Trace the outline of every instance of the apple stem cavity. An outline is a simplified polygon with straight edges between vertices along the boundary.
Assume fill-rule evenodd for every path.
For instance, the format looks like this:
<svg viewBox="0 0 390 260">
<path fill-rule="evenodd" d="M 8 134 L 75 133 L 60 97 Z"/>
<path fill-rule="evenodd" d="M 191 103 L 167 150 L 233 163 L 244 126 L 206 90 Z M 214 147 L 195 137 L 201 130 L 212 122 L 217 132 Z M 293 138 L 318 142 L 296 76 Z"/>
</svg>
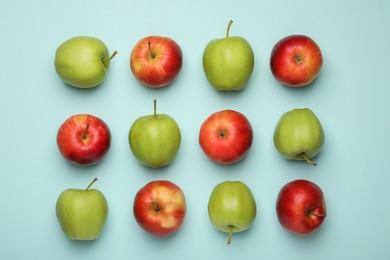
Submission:
<svg viewBox="0 0 390 260">
<path fill-rule="evenodd" d="M 155 211 L 155 212 L 159 212 L 160 210 L 160 208 L 155 204 L 157 203 L 151 202 L 151 204 L 153 208 Z"/>
<path fill-rule="evenodd" d="M 111 60 L 115 57 L 118 52 L 116 51 L 114 51 L 110 57 L 103 59 L 101 60 L 104 62 L 106 62 Z"/>
<path fill-rule="evenodd" d="M 317 164 L 309 159 L 306 155 L 302 154 L 304 155 L 302 155 L 305 161 L 314 166 L 317 166 Z"/>
<path fill-rule="evenodd" d="M 148 43 L 148 47 L 150 54 L 150 55 L 153 60 L 156 56 L 154 52 L 153 52 L 151 48 L 151 44 L 149 40 Z"/>
<path fill-rule="evenodd" d="M 157 118 L 156 111 L 157 100 L 155 98 L 154 101 L 154 119 L 156 119 Z"/>
<path fill-rule="evenodd" d="M 301 56 L 298 55 L 294 57 L 296 62 L 297 63 L 303 62 L 301 61 L 303 60 Z"/>
<path fill-rule="evenodd" d="M 230 20 L 227 28 L 226 34 L 226 38 L 230 37 L 229 36 L 229 34 L 230 28 L 233 22 L 233 20 Z"/>
<path fill-rule="evenodd" d="M 221 130 L 219 133 L 219 135 L 221 138 L 225 138 L 226 134 L 226 131 L 225 130 Z"/>
<path fill-rule="evenodd" d="M 87 187 L 86 190 L 90 190 L 88 189 L 99 179 L 95 177 Z"/>
</svg>

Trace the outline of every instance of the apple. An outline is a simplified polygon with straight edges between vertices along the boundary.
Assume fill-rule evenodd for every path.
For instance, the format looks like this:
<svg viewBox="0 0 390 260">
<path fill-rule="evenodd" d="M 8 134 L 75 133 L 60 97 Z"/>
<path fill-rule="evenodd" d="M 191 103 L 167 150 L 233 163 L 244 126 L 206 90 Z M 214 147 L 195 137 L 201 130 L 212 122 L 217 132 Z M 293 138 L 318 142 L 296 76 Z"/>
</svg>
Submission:
<svg viewBox="0 0 390 260">
<path fill-rule="evenodd" d="M 108 151 L 111 143 L 111 137 L 110 130 L 106 123 L 101 119 L 95 116 L 88 114 L 77 114 L 68 118 L 59 128 L 57 134 L 57 145 L 62 156 L 68 161 L 77 165 L 86 166 L 95 164 L 101 161 Z"/>
<path fill-rule="evenodd" d="M 175 120 L 170 116 L 166 114 L 156 114 L 156 100 L 154 100 L 154 114 L 140 117 L 134 121 L 130 128 L 128 138 L 131 151 L 137 160 L 144 165 L 156 168 L 171 164 L 175 157 L 179 149 L 181 141 L 181 135 L 179 127 Z"/>
<path fill-rule="evenodd" d="M 202 123 L 199 134 L 199 143 L 203 151 L 207 157 L 216 162 L 224 164 L 229 164 L 237 162 L 243 159 L 248 153 L 251 147 L 253 139 L 253 134 L 252 127 L 249 121 L 242 113 L 232 110 L 222 110 L 212 114 Z"/>
<path fill-rule="evenodd" d="M 239 36 L 229 37 L 230 26 L 234 21 L 230 20 L 226 33 L 226 37 L 212 40 L 206 46 L 203 55 L 203 66 L 206 77 L 211 86 L 220 91 L 234 91 L 243 89 L 247 84 L 253 71 L 254 65 L 254 54 L 250 44 L 247 40 Z"/>
<path fill-rule="evenodd" d="M 138 80 L 144 85 L 153 88 L 160 88 L 171 84 L 177 77 L 182 67 L 182 62 L 183 56 L 181 48 L 175 41 L 170 38 L 162 36 L 150 36 L 140 39 L 133 48 L 130 58 L 130 68 L 137 80 Z"/>
<path fill-rule="evenodd" d="M 166 237 L 175 233 L 181 226 L 184 220 L 186 213 L 186 202 L 184 192 L 175 184 L 166 180 L 157 180 L 150 182 L 141 188 L 136 194 L 134 199 L 133 210 L 134 216 L 136 221 L 140 227 L 149 233 L 158 237 Z"/>
<path fill-rule="evenodd" d="M 270 60 L 270 65 L 271 71 L 276 80 L 282 84 L 291 87 L 301 87 L 309 84 L 319 75 L 323 62 L 322 54 L 319 46 L 310 37 L 303 35 L 291 35 L 282 39 L 275 44 L 272 50 Z"/>
<path fill-rule="evenodd" d="M 116 50 L 110 57 L 106 45 L 100 40 L 94 37 L 86 36 L 77 36 L 64 41 L 57 49 L 55 55 L 55 69 L 57 73 L 62 79 L 66 83 L 69 85 L 80 88 L 89 88 L 94 87 L 100 84 L 104 81 L 111 59 L 117 54 Z"/>
<path fill-rule="evenodd" d="M 72 240 L 95 240 L 100 236 L 105 225 L 108 215 L 108 205 L 105 196 L 98 190 L 90 188 L 97 179 L 96 177 L 86 189 L 68 189 L 62 192 L 58 198 L 56 204 L 56 215 L 62 230 L 67 237 Z"/>
<path fill-rule="evenodd" d="M 326 205 L 324 195 L 320 187 L 316 184 L 307 180 L 294 180 L 284 185 L 281 189 L 277 197 L 276 208 L 277 217 L 281 225 L 288 230 L 296 234 L 305 235 L 317 230 L 326 218 Z"/>
<path fill-rule="evenodd" d="M 216 185 L 211 193 L 208 204 L 208 212 L 210 220 L 215 228 L 221 231 L 229 234 L 228 239 L 228 244 L 230 244 L 233 233 L 241 232 L 247 230 L 253 222 L 256 216 L 256 211 L 257 211 L 255 199 L 251 191 L 247 185 L 240 181 L 226 181 Z"/>
<path fill-rule="evenodd" d="M 287 159 L 294 160 L 303 160 L 313 165 L 317 164 L 310 159 L 316 156 L 321 150 L 323 146 L 325 138 L 324 132 L 321 123 L 314 113 L 308 108 L 297 108 L 299 109 L 294 109 L 283 114 L 276 125 L 273 138 L 275 147 L 281 155 Z"/>
</svg>

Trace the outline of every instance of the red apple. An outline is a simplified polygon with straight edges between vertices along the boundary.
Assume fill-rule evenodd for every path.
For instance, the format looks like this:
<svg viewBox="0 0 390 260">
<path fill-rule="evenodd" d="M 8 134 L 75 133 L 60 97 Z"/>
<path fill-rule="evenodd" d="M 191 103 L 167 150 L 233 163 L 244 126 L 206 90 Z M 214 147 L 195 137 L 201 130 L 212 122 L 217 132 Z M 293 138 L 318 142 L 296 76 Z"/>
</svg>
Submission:
<svg viewBox="0 0 390 260">
<path fill-rule="evenodd" d="M 136 220 L 140 227 L 152 234 L 159 237 L 166 237 L 171 235 L 177 231 L 181 226 L 186 214 L 186 202 L 184 193 L 177 185 L 169 181 L 161 180 L 153 181 L 147 184 L 138 191 L 135 197 L 133 207 L 133 212 Z"/>
<path fill-rule="evenodd" d="M 109 149 L 111 140 L 111 136 L 109 128 L 103 120 L 95 116 L 87 114 L 76 114 L 67 119 L 59 128 L 57 134 L 57 144 L 60 152 L 65 159 L 77 165 L 85 166 L 95 164 L 100 162 Z"/>
<path fill-rule="evenodd" d="M 247 155 L 252 145 L 253 135 L 252 127 L 248 119 L 242 114 L 233 110 L 223 110 L 214 113 L 205 120 L 201 126 L 199 136 L 199 143 L 206 156 L 212 160 L 219 163 L 226 164 L 238 162 Z"/>
<path fill-rule="evenodd" d="M 167 37 L 159 36 L 149 36 L 140 40 L 134 47 L 131 53 L 130 64 L 131 69 L 135 77 L 143 84 L 152 88 L 160 88 L 171 84 L 176 78 L 182 67 L 182 51 L 179 45 L 173 40 Z"/>
<path fill-rule="evenodd" d="M 314 183 L 306 180 L 296 180 L 288 183 L 280 190 L 276 204 L 276 210 L 278 219 L 281 225 L 288 230 L 294 233 L 303 235 L 308 234 L 318 229 L 323 222 L 326 216 L 326 205 L 323 193 L 320 187 Z"/>
<path fill-rule="evenodd" d="M 301 87 L 309 84 L 317 77 L 320 72 L 322 66 L 323 60 L 321 51 L 318 45 L 310 38 L 304 35 L 291 35 L 280 40 L 273 48 L 271 54 L 270 63 L 271 71 L 276 80 L 282 84 L 291 87 Z"/>
</svg>

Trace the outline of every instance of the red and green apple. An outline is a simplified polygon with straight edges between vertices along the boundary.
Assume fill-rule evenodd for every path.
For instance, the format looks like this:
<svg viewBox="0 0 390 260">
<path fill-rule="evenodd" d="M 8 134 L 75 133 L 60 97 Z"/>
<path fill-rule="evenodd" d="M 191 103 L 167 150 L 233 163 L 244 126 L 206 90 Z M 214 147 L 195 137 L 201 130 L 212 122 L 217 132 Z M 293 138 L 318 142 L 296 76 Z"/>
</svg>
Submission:
<svg viewBox="0 0 390 260">
<path fill-rule="evenodd" d="M 111 134 L 108 125 L 101 119 L 95 116 L 88 114 L 77 114 L 68 118 L 59 128 L 57 134 L 57 145 L 62 156 L 68 161 L 81 166 L 86 166 L 95 164 L 101 161 L 108 151 L 111 143 Z"/>
<path fill-rule="evenodd" d="M 133 48 L 130 58 L 130 68 L 137 80 L 141 82 L 144 85 L 153 88 L 160 88 L 171 84 L 177 77 L 182 68 L 183 56 L 180 46 L 171 38 L 162 36 L 148 36 L 139 40 Z"/>
<path fill-rule="evenodd" d="M 307 180 L 294 180 L 284 185 L 281 189 L 278 195 L 276 205 L 276 211 L 279 222 L 284 228 L 296 234 L 305 235 L 312 233 L 319 228 L 325 219 L 327 211 L 324 195 L 322 189 L 316 184 Z"/>
<path fill-rule="evenodd" d="M 210 115 L 202 124 L 199 133 L 199 143 L 203 151 L 207 157 L 216 162 L 224 164 L 229 164 L 237 162 L 243 159 L 248 154 L 252 144 L 253 138 L 253 132 L 252 127 L 247 117 L 241 113 L 234 110 L 221 110 Z"/>
<path fill-rule="evenodd" d="M 186 215 L 186 201 L 184 193 L 177 185 L 172 182 L 165 180 L 157 180 L 150 182 L 141 188 L 136 194 L 134 199 L 133 210 L 134 216 L 139 226 L 146 231 L 154 236 L 163 237 L 171 236 L 173 234 L 180 228 Z"/>
<path fill-rule="evenodd" d="M 301 87 L 310 84 L 319 74 L 322 68 L 323 60 L 321 50 L 317 43 L 309 37 L 305 35 L 291 35 L 282 39 L 275 44 L 272 50 L 270 60 L 270 65 L 271 71 L 276 80 L 282 84 L 291 87 Z"/>
</svg>

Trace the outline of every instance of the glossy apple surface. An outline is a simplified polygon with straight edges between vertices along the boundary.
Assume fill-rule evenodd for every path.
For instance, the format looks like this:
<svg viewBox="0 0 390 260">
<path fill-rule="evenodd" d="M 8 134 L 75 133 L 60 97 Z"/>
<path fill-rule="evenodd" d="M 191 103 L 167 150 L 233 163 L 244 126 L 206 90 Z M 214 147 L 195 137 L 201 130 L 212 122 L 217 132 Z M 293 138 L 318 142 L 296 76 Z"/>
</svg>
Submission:
<svg viewBox="0 0 390 260">
<path fill-rule="evenodd" d="M 101 161 L 108 151 L 111 143 L 111 134 L 108 125 L 101 119 L 95 116 L 88 114 L 76 114 L 67 119 L 59 128 L 57 134 L 57 145 L 62 156 L 68 161 L 81 166 L 86 166 L 95 164 Z"/>
<path fill-rule="evenodd" d="M 147 184 L 138 191 L 134 199 L 133 211 L 136 221 L 141 228 L 153 235 L 160 237 L 166 237 L 171 235 L 177 231 L 181 226 L 184 220 L 186 213 L 186 202 L 184 193 L 177 185 L 169 181 L 163 180 L 156 180 L 158 181 L 153 181 Z"/>
<path fill-rule="evenodd" d="M 310 84 L 319 74 L 321 70 L 323 62 L 322 54 L 320 48 L 316 43 L 316 42 L 309 37 L 304 35 L 291 35 L 282 39 L 276 43 L 272 50 L 270 60 L 270 65 L 271 71 L 276 80 L 282 84 L 291 87 L 301 87 Z"/>
<path fill-rule="evenodd" d="M 199 143 L 203 151 L 207 157 L 216 162 L 224 164 L 228 164 L 237 162 L 243 159 L 248 153 L 251 147 L 253 139 L 253 132 L 252 127 L 248 119 L 243 114 L 233 110 L 222 110 L 212 114 L 202 123 L 199 134 Z"/>
<path fill-rule="evenodd" d="M 290 182 L 283 186 L 278 195 L 276 206 L 276 211 L 278 219 L 281 225 L 288 230 L 294 233 L 304 235 L 311 233 L 319 228 L 325 219 L 327 210 L 323 192 L 317 184 L 306 180 L 296 180 Z"/>
<path fill-rule="evenodd" d="M 275 147 L 281 155 L 287 159 L 306 161 L 313 165 L 317 165 L 311 159 L 317 155 L 322 149 L 325 139 L 324 131 L 319 120 L 310 108 L 303 108 L 301 109 L 294 109 L 283 114 L 276 125 L 273 138 Z"/>
<path fill-rule="evenodd" d="M 234 91 L 243 89 L 247 84 L 252 74 L 254 66 L 254 54 L 251 46 L 247 40 L 239 36 L 230 37 L 229 34 L 230 27 L 233 21 L 230 20 L 226 34 L 226 37 L 212 40 L 206 46 L 203 55 L 203 66 L 206 77 L 211 86 L 220 91 Z"/>
<path fill-rule="evenodd" d="M 208 204 L 208 211 L 209 217 L 214 227 L 221 231 L 229 234 L 228 243 L 229 245 L 233 234 L 244 231 L 250 227 L 256 216 L 257 209 L 254 197 L 251 191 L 247 185 L 240 181 L 225 181 L 215 186 L 210 196 Z"/>
<path fill-rule="evenodd" d="M 63 80 L 63 81 L 69 85 L 80 88 L 89 88 L 94 87 L 102 83 L 106 76 L 109 67 L 110 61 L 116 54 L 118 52 L 114 52 L 111 57 L 105 44 L 100 40 L 94 37 L 86 36 L 77 36 L 72 38 L 71 38 L 61 44 L 57 49 L 55 55 L 55 68 L 57 73 Z"/>
<path fill-rule="evenodd" d="M 130 58 L 130 68 L 136 78 L 144 85 L 153 88 L 160 88 L 171 84 L 177 77 L 182 67 L 182 62 L 183 56 L 181 48 L 175 41 L 170 38 L 161 36 L 149 36 L 141 39 L 133 48 Z"/>
<path fill-rule="evenodd" d="M 154 113 L 150 115 L 142 116 L 136 119 L 130 127 L 128 138 L 131 151 L 137 160 L 144 165 L 154 168 L 170 165 L 175 158 L 180 146 L 181 140 L 181 134 L 179 126 L 173 118 L 166 114 L 156 114 L 156 100 L 154 100 Z"/>
<path fill-rule="evenodd" d="M 108 204 L 103 193 L 95 189 L 89 189 L 90 187 L 97 179 L 95 178 L 91 184 L 85 189 L 68 189 L 62 192 L 58 198 L 56 204 L 56 215 L 62 230 L 67 237 L 72 240 L 95 240 L 100 236 L 105 225 L 108 215 Z"/>
</svg>

